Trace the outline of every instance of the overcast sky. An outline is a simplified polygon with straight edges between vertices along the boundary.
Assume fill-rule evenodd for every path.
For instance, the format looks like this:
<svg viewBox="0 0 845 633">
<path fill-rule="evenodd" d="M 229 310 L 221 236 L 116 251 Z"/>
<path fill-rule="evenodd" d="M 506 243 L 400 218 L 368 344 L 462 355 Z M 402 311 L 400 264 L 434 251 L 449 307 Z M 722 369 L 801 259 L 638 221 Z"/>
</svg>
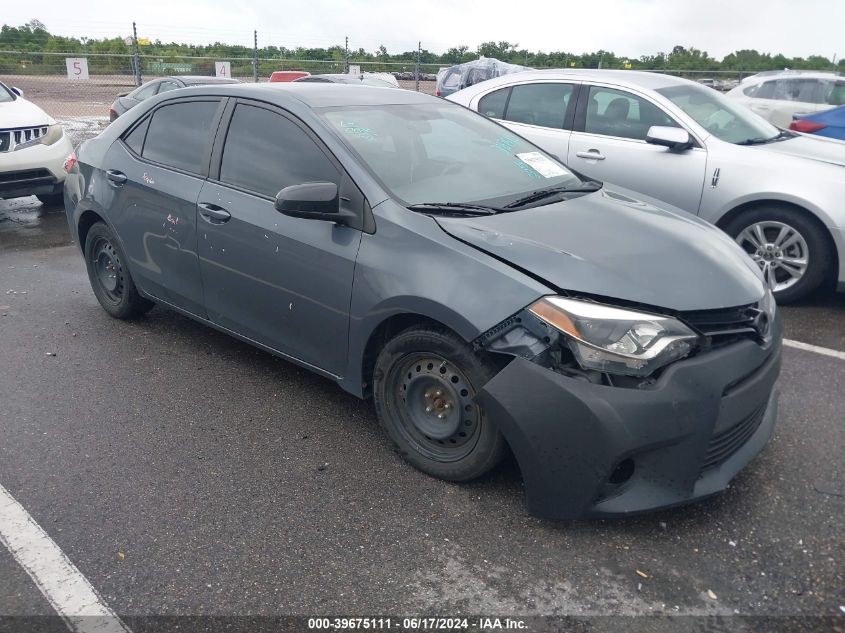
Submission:
<svg viewBox="0 0 845 633">
<path fill-rule="evenodd" d="M 357 3 L 340 0 L 308 0 L 293 2 L 262 0 L 239 2 L 228 0 L 143 0 L 139 2 L 88 0 L 83 5 L 65 0 L 42 0 L 24 9 L 21 4 L 6 0 L 0 21 L 17 26 L 35 17 L 45 23 L 51 32 L 79 36 L 129 35 L 133 19 L 138 23 L 140 37 L 201 44 L 217 40 L 250 45 L 253 28 L 259 31 L 259 44 L 317 47 L 340 43 L 348 34 L 351 48 L 373 51 L 383 43 L 391 53 L 415 49 L 418 40 L 427 49 L 438 54 L 453 46 L 465 44 L 473 51 L 480 42 L 506 40 L 529 50 L 587 52 L 603 49 L 632 57 L 670 50 L 676 44 L 699 47 L 718 59 L 737 49 L 750 48 L 790 56 L 845 55 L 845 0 L 604 0 L 537 0 L 533 2 L 438 0 L 369 0 Z"/>
</svg>

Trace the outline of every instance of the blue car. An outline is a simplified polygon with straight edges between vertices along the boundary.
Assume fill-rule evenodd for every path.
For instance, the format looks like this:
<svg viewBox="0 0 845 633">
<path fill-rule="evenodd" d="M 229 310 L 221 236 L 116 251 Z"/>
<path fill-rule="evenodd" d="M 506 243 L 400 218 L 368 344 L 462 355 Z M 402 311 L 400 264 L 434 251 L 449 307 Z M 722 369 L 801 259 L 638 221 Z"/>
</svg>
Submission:
<svg viewBox="0 0 845 633">
<path fill-rule="evenodd" d="M 810 115 L 794 116 L 789 128 L 794 131 L 828 137 L 840 140 L 845 140 L 845 105 L 840 106 Z"/>
</svg>

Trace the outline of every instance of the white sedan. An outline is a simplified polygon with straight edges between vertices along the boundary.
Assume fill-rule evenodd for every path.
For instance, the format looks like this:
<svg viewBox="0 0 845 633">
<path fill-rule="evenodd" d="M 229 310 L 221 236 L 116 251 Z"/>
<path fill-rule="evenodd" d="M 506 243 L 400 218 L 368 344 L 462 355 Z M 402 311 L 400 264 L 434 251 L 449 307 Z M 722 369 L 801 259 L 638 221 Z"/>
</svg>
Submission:
<svg viewBox="0 0 845 633">
<path fill-rule="evenodd" d="M 741 84 L 727 93 L 728 97 L 736 100 L 780 128 L 786 129 L 790 126 L 794 115 L 811 114 L 845 104 L 845 76 L 835 73 L 795 71 L 785 71 L 778 73 L 766 72 L 746 78 Z"/>
<path fill-rule="evenodd" d="M 0 198 L 11 198 L 36 194 L 42 202 L 49 205 L 61 204 L 65 177 L 64 163 L 73 150 L 71 142 L 60 125 L 35 104 L 23 98 L 21 90 L 10 88 L 0 81 Z"/>
</svg>

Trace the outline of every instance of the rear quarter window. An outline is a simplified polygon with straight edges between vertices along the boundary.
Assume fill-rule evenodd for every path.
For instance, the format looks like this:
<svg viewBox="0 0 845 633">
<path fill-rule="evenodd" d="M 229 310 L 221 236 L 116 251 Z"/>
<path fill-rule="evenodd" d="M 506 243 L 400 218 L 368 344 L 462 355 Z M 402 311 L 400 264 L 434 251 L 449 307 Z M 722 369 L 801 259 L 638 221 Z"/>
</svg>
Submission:
<svg viewBox="0 0 845 633">
<path fill-rule="evenodd" d="M 148 116 L 139 124 L 134 127 L 129 133 L 124 135 L 123 140 L 126 145 L 135 153 L 140 156 L 142 153 L 144 141 L 148 127 L 150 118 Z"/>
</svg>

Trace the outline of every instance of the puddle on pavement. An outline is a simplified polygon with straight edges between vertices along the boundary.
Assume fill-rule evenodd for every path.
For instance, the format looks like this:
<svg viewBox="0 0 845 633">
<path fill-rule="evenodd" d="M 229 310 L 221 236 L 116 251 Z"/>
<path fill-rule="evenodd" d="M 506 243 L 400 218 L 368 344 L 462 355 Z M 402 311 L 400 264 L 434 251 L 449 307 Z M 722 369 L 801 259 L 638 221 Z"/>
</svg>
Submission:
<svg viewBox="0 0 845 633">
<path fill-rule="evenodd" d="M 59 204 L 49 207 L 44 205 L 34 196 L 9 199 L 0 199 L 0 249 L 29 249 L 46 248 L 70 244 L 71 240 L 63 208 Z"/>
</svg>

